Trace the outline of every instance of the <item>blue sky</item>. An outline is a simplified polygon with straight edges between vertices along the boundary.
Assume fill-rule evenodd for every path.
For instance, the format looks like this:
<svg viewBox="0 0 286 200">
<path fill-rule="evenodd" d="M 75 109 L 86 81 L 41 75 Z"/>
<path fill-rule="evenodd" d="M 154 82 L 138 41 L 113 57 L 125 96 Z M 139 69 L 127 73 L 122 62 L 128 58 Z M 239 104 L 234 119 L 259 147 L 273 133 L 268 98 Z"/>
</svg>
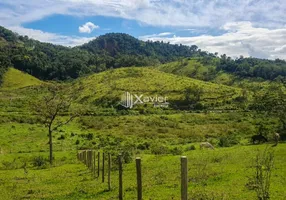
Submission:
<svg viewBox="0 0 286 200">
<path fill-rule="evenodd" d="M 105 34 L 110 32 L 114 32 L 127 33 L 135 37 L 150 35 L 157 33 L 171 33 L 168 35 L 173 35 L 185 37 L 188 36 L 198 36 L 202 34 L 207 34 L 218 35 L 225 31 L 221 30 L 213 29 L 206 27 L 200 27 L 195 30 L 186 28 L 180 28 L 169 26 L 163 26 L 165 27 L 158 26 L 154 26 L 145 24 L 141 24 L 135 20 L 126 19 L 118 17 L 98 16 L 76 17 L 73 16 L 56 14 L 47 17 L 36 21 L 25 23 L 23 25 L 25 28 L 41 30 L 47 32 L 51 32 L 64 35 L 85 36 L 94 37 Z M 87 23 L 85 22 L 90 22 L 99 28 L 95 28 L 90 32 L 80 32 L 78 27 L 80 27 Z"/>
<path fill-rule="evenodd" d="M 127 33 L 141 40 L 161 40 L 175 44 L 195 45 L 204 50 L 221 54 L 225 53 L 231 57 L 248 56 L 273 59 L 278 58 L 286 59 L 286 10 L 286 4 L 285 0 L 207 0 L 84 0 L 0 0 L 0 25 L 19 33 L 41 41 L 68 46 L 80 45 L 94 39 L 98 36 L 110 32 L 116 32 Z"/>
</svg>

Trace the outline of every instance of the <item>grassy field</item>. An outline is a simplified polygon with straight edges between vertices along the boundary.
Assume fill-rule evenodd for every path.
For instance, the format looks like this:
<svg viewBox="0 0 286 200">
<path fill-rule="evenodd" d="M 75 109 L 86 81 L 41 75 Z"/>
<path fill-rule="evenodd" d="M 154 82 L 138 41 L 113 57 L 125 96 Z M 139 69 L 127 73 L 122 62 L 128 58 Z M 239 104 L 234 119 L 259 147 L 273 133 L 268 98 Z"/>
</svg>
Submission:
<svg viewBox="0 0 286 200">
<path fill-rule="evenodd" d="M 78 163 L 75 159 L 75 151 L 71 152 L 56 152 L 57 163 L 56 167 L 44 169 L 28 168 L 27 173 L 23 168 L 10 170 L 0 170 L 1 183 L 0 187 L 1 195 L 0 199 L 6 200 L 11 199 L 116 199 L 118 194 L 118 171 L 114 168 L 111 175 L 112 185 L 112 190 L 107 192 L 107 183 L 101 183 L 101 178 L 95 180 L 91 174 L 82 163 Z M 189 185 L 188 191 L 190 199 L 256 199 L 255 191 L 248 189 L 249 177 L 255 172 L 251 166 L 254 164 L 254 158 L 258 151 L 263 151 L 266 145 L 259 145 L 257 146 L 239 146 L 228 148 L 221 148 L 214 151 L 208 150 L 198 150 L 190 151 L 183 153 L 188 157 Z M 142 159 L 143 189 L 143 195 L 144 199 L 152 199 L 156 200 L 171 199 L 180 199 L 180 156 L 166 155 L 157 156 L 148 154 L 138 154 Z M 286 161 L 284 154 L 285 144 L 280 144 L 274 149 L 275 155 L 275 165 L 272 175 L 270 193 L 272 199 L 283 199 L 286 195 L 284 188 L 286 182 L 285 175 L 286 171 L 284 165 Z M 123 178 L 124 190 L 124 199 L 136 199 L 136 181 L 135 162 L 124 165 L 124 174 Z M 28 156 L 24 154 L 9 154 L 4 157 L 16 158 Z M 44 153 L 34 153 L 34 155 L 40 155 Z"/>
<path fill-rule="evenodd" d="M 256 199 L 255 191 L 249 187 L 249 177 L 255 172 L 253 167 L 256 154 L 262 151 L 273 143 L 272 134 L 277 128 L 279 124 L 276 118 L 266 116 L 241 108 L 240 103 L 236 99 L 242 95 L 242 90 L 239 86 L 235 87 L 203 81 L 183 76 L 184 72 L 177 75 L 151 68 L 134 68 L 130 67 L 112 70 L 82 78 L 65 84 L 74 88 L 77 92 L 77 103 L 89 109 L 87 113 L 55 131 L 53 137 L 55 162 L 51 168 L 48 163 L 48 131 L 40 122 L 37 116 L 31 109 L 31 104 L 41 98 L 46 92 L 44 83 L 28 75 L 11 68 L 4 76 L 4 82 L 0 89 L 0 199 L 6 200 L 15 199 L 108 199 L 112 200 L 117 198 L 118 184 L 118 174 L 116 164 L 113 164 L 112 177 L 112 190 L 107 192 L 107 184 L 93 178 L 85 166 L 75 159 L 77 152 L 84 149 L 92 149 L 112 153 L 114 162 L 119 151 L 124 153 L 124 199 L 136 199 L 135 157 L 139 155 L 142 159 L 143 175 L 143 199 L 161 200 L 168 199 L 180 199 L 180 155 L 187 155 L 189 164 L 189 199 Z M 136 93 L 167 95 L 172 102 L 181 101 L 184 97 L 184 91 L 188 88 L 195 86 L 203 89 L 201 101 L 209 109 L 197 110 L 157 109 L 146 107 L 138 107 L 133 110 L 121 110 L 116 108 L 121 94 L 125 91 Z M 274 152 L 275 166 L 272 173 L 270 193 L 271 199 L 283 200 L 286 195 L 284 188 L 286 181 L 285 161 L 284 151 L 286 144 L 282 143 L 274 148 L 270 147 Z M 250 137 L 257 133 L 262 123 L 263 132 L 269 139 L 269 144 L 257 145 L 250 145 Z M 199 150 L 199 143 L 203 141 L 207 141 L 215 145 L 215 150 Z M 268 83 L 254 83 L 248 82 L 248 87 L 263 87 Z M 221 83 L 231 77 L 226 74 L 221 74 Z M 65 114 L 59 119 L 66 119 Z"/>
<path fill-rule="evenodd" d="M 1 88 L 2 90 L 15 89 L 22 88 L 30 86 L 40 85 L 43 82 L 36 78 L 26 73 L 24 73 L 18 70 L 13 68 L 9 68 L 7 72 L 5 74 L 3 78 L 3 85 L 2 83 Z"/>
<path fill-rule="evenodd" d="M 231 102 L 236 98 L 241 95 L 241 89 L 224 85 L 207 82 L 182 76 L 175 75 L 170 73 L 165 73 L 153 68 L 141 68 L 131 67 L 129 68 L 123 68 L 111 70 L 79 79 L 72 84 L 74 88 L 79 91 L 79 96 L 78 98 L 79 102 L 87 104 L 99 104 L 103 105 L 105 104 L 109 106 L 113 103 L 120 100 L 122 94 L 127 91 L 134 94 L 155 95 L 167 96 L 168 101 L 176 103 L 177 101 L 181 101 L 185 99 L 185 89 L 196 87 L 202 89 L 201 99 L 201 103 L 210 106 L 225 107 L 236 108 Z"/>
</svg>

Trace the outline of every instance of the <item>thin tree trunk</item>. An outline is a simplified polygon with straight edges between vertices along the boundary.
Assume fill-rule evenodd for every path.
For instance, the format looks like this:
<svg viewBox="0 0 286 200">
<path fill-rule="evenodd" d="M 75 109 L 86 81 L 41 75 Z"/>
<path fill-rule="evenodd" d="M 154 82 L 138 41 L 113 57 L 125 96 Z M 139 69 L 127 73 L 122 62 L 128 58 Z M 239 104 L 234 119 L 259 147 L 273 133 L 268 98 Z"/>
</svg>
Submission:
<svg viewBox="0 0 286 200">
<path fill-rule="evenodd" d="M 49 126 L 49 158 L 51 166 L 53 163 L 53 151 L 52 136 L 52 131 Z"/>
</svg>

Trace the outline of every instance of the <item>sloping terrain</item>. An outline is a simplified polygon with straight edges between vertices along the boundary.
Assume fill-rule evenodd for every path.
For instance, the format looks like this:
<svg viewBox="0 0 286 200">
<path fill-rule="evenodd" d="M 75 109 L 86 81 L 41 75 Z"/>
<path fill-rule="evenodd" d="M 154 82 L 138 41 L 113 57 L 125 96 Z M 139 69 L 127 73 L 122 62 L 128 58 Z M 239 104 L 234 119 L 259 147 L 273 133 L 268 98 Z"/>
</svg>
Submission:
<svg viewBox="0 0 286 200">
<path fill-rule="evenodd" d="M 215 63 L 209 64 L 203 64 L 202 59 L 198 58 L 189 58 L 187 59 L 181 59 L 183 60 L 168 63 L 154 66 L 154 68 L 164 72 L 196 79 L 210 82 L 220 84 L 246 89 L 255 92 L 261 89 L 268 87 L 271 82 L 278 82 L 284 79 L 280 76 L 281 80 L 271 81 L 255 77 L 242 77 L 238 76 L 233 73 L 231 73 L 221 70 L 220 72 L 215 65 Z"/>
<path fill-rule="evenodd" d="M 1 86 L 1 89 L 16 89 L 23 88 L 29 86 L 34 86 L 39 85 L 43 82 L 38 79 L 26 73 L 25 73 L 13 68 L 9 68 L 7 72 L 4 74 L 3 78 L 3 82 Z"/>
<path fill-rule="evenodd" d="M 231 101 L 241 94 L 241 89 L 213 83 L 198 80 L 186 77 L 165 73 L 155 69 L 149 68 L 140 68 L 133 67 L 129 68 L 122 68 L 108 71 L 86 77 L 76 80 L 73 86 L 75 88 L 79 91 L 79 100 L 82 102 L 87 102 L 96 104 L 103 103 L 112 104 L 120 100 L 121 95 L 125 92 L 128 92 L 139 95 L 157 95 L 166 96 L 168 100 L 175 104 L 186 100 L 188 95 L 192 97 L 192 90 L 196 91 L 200 89 L 199 101 L 208 105 L 213 104 L 222 105 L 227 101 Z"/>
</svg>

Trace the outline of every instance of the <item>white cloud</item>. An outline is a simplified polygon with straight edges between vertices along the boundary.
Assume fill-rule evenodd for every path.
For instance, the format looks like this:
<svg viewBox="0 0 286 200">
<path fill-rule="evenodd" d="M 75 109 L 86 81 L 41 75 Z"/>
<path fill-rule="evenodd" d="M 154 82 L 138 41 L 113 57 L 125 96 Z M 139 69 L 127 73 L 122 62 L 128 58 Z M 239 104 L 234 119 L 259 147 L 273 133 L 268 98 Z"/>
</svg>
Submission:
<svg viewBox="0 0 286 200">
<path fill-rule="evenodd" d="M 278 29 L 262 28 L 258 28 L 254 27 L 252 23 L 248 22 L 238 22 L 234 23 L 228 23 L 221 27 L 227 32 L 223 34 L 218 36 L 204 35 L 192 37 L 181 37 L 177 36 L 175 37 L 143 36 L 138 38 L 145 40 L 162 41 L 169 42 L 175 44 L 196 45 L 203 50 L 211 52 L 217 52 L 221 54 L 226 54 L 233 57 L 237 57 L 241 55 L 247 57 L 251 56 L 253 57 L 274 59 L 277 58 L 286 59 L 286 27 Z"/>
<path fill-rule="evenodd" d="M 180 0 L 115 0 L 106 0 L 102 1 L 98 0 L 31 0 L 27 1 L 21 0 L 1 0 L 2 5 L 0 9 L 0 24 L 5 25 L 18 25 L 27 22 L 38 20 L 47 16 L 55 14 L 71 15 L 76 16 L 93 16 L 97 15 L 118 17 L 136 20 L 141 23 L 156 26 L 169 26 L 190 28 L 197 27 L 219 27 L 229 22 L 246 21 L 252 22 L 255 26 L 268 27 L 284 27 L 286 23 L 286 5 L 285 0 L 231 0 L 218 0 L 214 1 L 204 0 L 194 0 L 190 1 Z"/>
<path fill-rule="evenodd" d="M 171 35 L 173 35 L 173 33 L 171 32 L 163 32 L 158 34 L 154 34 L 142 36 L 139 38 L 143 40 L 146 38 L 146 39 L 156 37 L 163 37 Z"/>
<path fill-rule="evenodd" d="M 22 27 L 22 24 L 42 19 L 42 18 L 56 14 L 76 16 L 80 17 L 91 16 L 103 16 L 120 17 L 126 19 L 136 20 L 141 25 L 176 27 L 181 30 L 188 29 L 193 32 L 206 28 L 214 30 L 221 28 L 226 32 L 220 36 L 204 35 L 193 37 L 181 37 L 174 35 L 154 35 L 142 37 L 142 39 L 148 38 L 156 40 L 161 40 L 168 41 L 172 43 L 193 44 L 198 45 L 201 49 L 213 52 L 225 53 L 232 56 L 242 55 L 247 56 L 254 56 L 272 58 L 280 57 L 285 59 L 285 49 L 286 9 L 286 5 L 285 0 L 217 0 L 213 1 L 207 0 L 131 0 L 35 0 L 1 0 L 0 15 L 0 24 L 6 27 Z M 24 32 L 31 34 L 33 38 L 59 44 L 72 45 L 79 44 L 90 39 L 71 36 L 64 36 L 51 33 L 39 32 L 37 30 L 29 31 L 26 29 Z M 79 30 L 88 33 L 92 31 L 92 27 L 83 25 Z M 202 34 L 200 31 L 197 35 Z"/>
<path fill-rule="evenodd" d="M 79 32 L 82 33 L 91 33 L 94 29 L 98 29 L 99 27 L 99 26 L 92 23 L 92 22 L 88 22 L 83 25 L 79 27 Z"/>
<path fill-rule="evenodd" d="M 40 31 L 42 30 L 29 29 L 18 26 L 13 26 L 11 27 L 7 27 L 11 30 L 21 35 L 26 35 L 30 37 L 31 38 L 44 42 L 56 44 L 65 46 L 69 46 L 71 47 L 80 45 L 88 42 L 96 38 L 94 37 L 84 37 L 72 36 L 68 36 L 51 33 Z"/>
</svg>

